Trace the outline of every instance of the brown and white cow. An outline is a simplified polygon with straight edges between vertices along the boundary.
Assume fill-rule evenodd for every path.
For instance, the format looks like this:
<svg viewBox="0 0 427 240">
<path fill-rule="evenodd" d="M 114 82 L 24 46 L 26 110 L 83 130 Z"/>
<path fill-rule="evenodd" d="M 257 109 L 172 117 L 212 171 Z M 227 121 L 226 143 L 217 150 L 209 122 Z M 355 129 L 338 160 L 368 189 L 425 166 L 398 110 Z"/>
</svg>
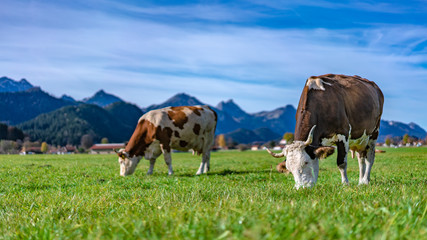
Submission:
<svg viewBox="0 0 427 240">
<path fill-rule="evenodd" d="M 370 174 L 375 156 L 375 145 L 379 133 L 380 119 L 382 114 L 384 98 L 382 93 L 378 86 L 373 82 L 358 76 L 351 76 L 328 74 L 308 78 L 301 95 L 296 115 L 295 142 L 286 146 L 280 154 L 273 153 L 267 149 L 270 154 L 275 157 L 281 157 L 286 156 L 286 167 L 293 175 L 296 183 L 295 188 L 313 186 L 317 181 L 319 169 L 319 158 L 324 158 L 334 152 L 333 144 L 337 147 L 338 154 L 337 159 L 337 164 L 341 174 L 343 183 L 348 184 L 347 171 L 347 154 L 351 149 L 357 153 L 360 173 L 359 178 L 359 184 L 368 184 L 370 180 Z"/>
<path fill-rule="evenodd" d="M 202 154 L 202 162 L 196 174 L 201 174 L 207 172 L 210 167 L 210 152 L 214 142 L 214 138 L 217 120 L 217 113 L 207 106 L 183 106 L 181 107 L 168 107 L 150 111 L 142 116 L 139 120 L 137 126 L 126 147 L 118 152 L 120 167 L 120 175 L 125 176 L 133 173 L 137 165 L 142 157 L 150 161 L 150 167 L 147 174 L 152 174 L 156 158 L 163 153 L 165 161 L 168 167 L 168 175 L 173 174 L 171 154 L 172 149 L 184 151 L 193 150 L 193 153 Z"/>
</svg>

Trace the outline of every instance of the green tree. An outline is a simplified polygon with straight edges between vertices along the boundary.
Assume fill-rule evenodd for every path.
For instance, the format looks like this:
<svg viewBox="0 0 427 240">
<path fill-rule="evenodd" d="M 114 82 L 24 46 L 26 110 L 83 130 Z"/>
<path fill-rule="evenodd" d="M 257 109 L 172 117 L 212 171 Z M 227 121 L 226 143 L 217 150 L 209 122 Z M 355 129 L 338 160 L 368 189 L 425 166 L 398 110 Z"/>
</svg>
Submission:
<svg viewBox="0 0 427 240">
<path fill-rule="evenodd" d="M 226 146 L 226 142 L 224 134 L 220 134 L 219 136 L 218 134 L 216 141 L 217 139 L 216 143 L 217 141 L 217 146 L 221 148 L 225 148 Z"/>
<path fill-rule="evenodd" d="M 409 135 L 407 134 L 406 133 L 403 137 L 403 141 L 402 139 L 403 144 L 405 144 L 409 143 Z"/>
<path fill-rule="evenodd" d="M 287 141 L 286 142 L 287 144 L 291 144 L 294 140 L 294 134 L 289 132 L 288 132 L 283 135 L 283 139 Z"/>
<path fill-rule="evenodd" d="M 16 127 L 12 126 L 8 126 L 7 133 L 7 139 L 10 140 L 15 141 L 19 139 L 23 140 L 24 139 L 24 135 L 22 131 Z"/>
<path fill-rule="evenodd" d="M 81 137 L 81 146 L 85 149 L 89 149 L 93 144 L 93 139 L 92 135 L 88 134 L 86 134 Z"/>
<path fill-rule="evenodd" d="M 41 151 L 42 153 L 46 153 L 48 150 L 48 146 L 46 142 L 43 142 L 41 145 Z"/>
<path fill-rule="evenodd" d="M 389 146 L 391 145 L 391 141 L 390 137 L 386 137 L 385 142 L 386 145 Z"/>
<path fill-rule="evenodd" d="M 276 142 L 274 141 L 269 141 L 266 145 L 267 147 L 272 148 L 276 146 Z"/>
<path fill-rule="evenodd" d="M 105 137 L 101 139 L 101 143 L 104 144 L 110 143 L 109 142 L 108 138 Z"/>
</svg>

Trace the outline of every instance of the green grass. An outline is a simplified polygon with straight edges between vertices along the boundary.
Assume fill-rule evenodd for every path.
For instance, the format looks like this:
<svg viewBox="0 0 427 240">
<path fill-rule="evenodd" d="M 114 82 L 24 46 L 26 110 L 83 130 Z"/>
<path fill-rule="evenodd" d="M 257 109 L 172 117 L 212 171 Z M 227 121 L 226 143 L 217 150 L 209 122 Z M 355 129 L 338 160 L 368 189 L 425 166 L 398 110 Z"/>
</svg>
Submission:
<svg viewBox="0 0 427 240">
<path fill-rule="evenodd" d="M 152 176 L 146 176 L 148 161 L 141 161 L 134 175 L 124 178 L 119 176 L 119 166 L 115 155 L 42 155 L 32 156 L 0 155 L 0 239 L 245 239 L 427 239 L 427 148 L 402 148 L 398 149 L 385 149 L 387 153 L 377 154 L 369 186 L 358 186 L 358 172 L 357 159 L 349 160 L 348 171 L 350 186 L 342 186 L 340 174 L 335 163 L 335 155 L 321 162 L 318 184 L 314 188 L 295 190 L 292 176 L 276 172 L 275 165 L 279 162 L 264 152 L 216 152 L 212 154 L 211 171 L 208 175 L 194 176 L 200 163 L 200 158 L 186 153 L 173 153 L 174 176 L 169 177 L 162 156 L 158 159 Z"/>
</svg>

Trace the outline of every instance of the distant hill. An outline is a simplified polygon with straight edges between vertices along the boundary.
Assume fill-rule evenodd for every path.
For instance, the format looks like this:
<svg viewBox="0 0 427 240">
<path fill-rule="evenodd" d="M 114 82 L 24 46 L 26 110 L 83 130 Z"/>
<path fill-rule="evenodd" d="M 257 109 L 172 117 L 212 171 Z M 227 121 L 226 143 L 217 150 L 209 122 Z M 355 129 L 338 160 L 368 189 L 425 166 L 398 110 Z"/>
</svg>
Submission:
<svg viewBox="0 0 427 240">
<path fill-rule="evenodd" d="M 230 100 L 226 101 L 227 102 L 221 101 L 218 105 L 217 103 L 216 109 L 220 110 L 226 113 L 230 116 L 237 122 L 242 122 L 251 118 L 251 116 L 240 108 L 231 98 Z"/>
<path fill-rule="evenodd" d="M 238 143 L 248 144 L 257 141 L 261 141 L 260 138 L 254 131 L 242 128 L 240 128 L 225 134 L 225 138 L 227 142 L 230 141 L 231 138 L 233 142 Z"/>
<path fill-rule="evenodd" d="M 73 103 L 56 98 L 50 95 L 43 91 L 39 87 L 35 87 L 25 91 L 17 92 L 0 92 L 0 122 L 4 122 L 13 125 L 32 119 L 39 115 L 43 113 L 49 112 L 67 105 L 72 105 Z"/>
<path fill-rule="evenodd" d="M 1 77 L 0 80 L 0 92 L 18 92 L 27 90 L 34 87 L 25 79 L 21 79 L 20 81 L 16 81 L 7 77 Z"/>
<path fill-rule="evenodd" d="M 65 101 L 72 102 L 72 103 L 76 102 L 76 100 L 70 96 L 63 94 L 65 95 L 62 95 L 60 99 Z"/>
<path fill-rule="evenodd" d="M 240 128 L 238 129 L 233 131 L 225 134 L 225 138 L 226 140 L 231 139 L 236 143 L 240 143 L 247 144 L 255 142 L 267 142 L 271 140 L 280 140 L 282 136 L 272 131 L 268 128 L 261 128 L 253 130 L 243 129 L 244 128 Z"/>
<path fill-rule="evenodd" d="M 385 142 L 386 137 L 401 136 L 408 134 L 409 136 L 416 137 L 420 139 L 425 139 L 426 135 L 427 135 L 426 131 L 416 124 L 415 123 L 411 123 L 407 124 L 395 121 L 391 121 L 381 120 L 380 127 L 380 134 L 378 140 L 378 142 Z"/>
<path fill-rule="evenodd" d="M 121 102 L 116 102 L 105 107 L 104 109 L 110 113 L 112 115 L 122 124 L 129 128 L 134 129 L 136 126 L 139 119 L 143 114 L 143 113 L 141 109 L 135 105 L 129 103 Z"/>
<path fill-rule="evenodd" d="M 254 130 L 253 131 L 257 136 L 259 136 L 259 140 L 258 141 L 266 142 L 272 140 L 281 140 L 281 139 L 283 136 L 283 134 L 279 134 L 273 131 L 269 128 L 262 127 Z"/>
<path fill-rule="evenodd" d="M 279 134 L 282 135 L 287 132 L 294 132 L 296 122 L 295 117 L 296 113 L 296 109 L 291 105 L 286 105 L 285 107 L 281 107 L 271 111 L 264 111 L 257 113 L 253 114 L 254 120 L 254 125 L 258 127 L 266 127 Z"/>
<path fill-rule="evenodd" d="M 106 137 L 112 142 L 123 142 L 129 139 L 133 132 L 134 128 L 122 123 L 119 116 L 113 115 L 108 111 L 98 106 L 91 104 L 82 104 L 77 106 L 67 106 L 49 113 L 42 114 L 31 120 L 23 123 L 18 126 L 34 140 L 41 140 L 54 145 L 67 145 L 65 144 L 79 145 L 83 135 L 88 134 L 92 135 L 95 142 L 100 142 L 101 138 Z"/>
<path fill-rule="evenodd" d="M 100 90 L 97 92 L 91 97 L 83 99 L 82 102 L 89 104 L 93 104 L 97 105 L 101 107 L 104 107 L 110 104 L 117 102 L 123 102 L 123 100 L 118 97 L 111 94 L 107 93 L 103 90 Z"/>
</svg>

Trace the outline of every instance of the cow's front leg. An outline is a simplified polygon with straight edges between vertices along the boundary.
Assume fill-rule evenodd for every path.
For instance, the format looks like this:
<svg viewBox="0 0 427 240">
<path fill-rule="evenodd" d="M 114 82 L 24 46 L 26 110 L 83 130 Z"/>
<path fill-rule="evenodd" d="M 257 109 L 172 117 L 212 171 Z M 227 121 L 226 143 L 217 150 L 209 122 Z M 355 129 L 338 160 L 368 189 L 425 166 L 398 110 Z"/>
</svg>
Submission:
<svg viewBox="0 0 427 240">
<path fill-rule="evenodd" d="M 172 175 L 173 173 L 172 164 L 172 160 L 170 151 L 166 151 L 166 150 L 162 153 L 164 154 L 164 158 L 165 162 L 168 167 L 168 175 Z"/>
<path fill-rule="evenodd" d="M 371 140 L 368 145 L 367 153 L 367 157 L 365 159 L 366 167 L 364 175 L 362 180 L 362 184 L 369 184 L 370 180 L 370 174 L 372 167 L 374 163 L 375 155 L 375 148 L 376 140 Z"/>
<path fill-rule="evenodd" d="M 348 148 L 348 143 L 341 141 L 336 144 L 337 146 L 338 153 L 337 160 L 337 165 L 340 171 L 342 179 L 342 183 L 348 185 L 347 171 L 347 158 Z"/>
<path fill-rule="evenodd" d="M 196 174 L 197 175 L 203 174 L 208 172 L 210 168 L 210 151 L 206 151 L 208 152 L 204 152 L 202 156 L 202 161 L 198 170 Z"/>
<path fill-rule="evenodd" d="M 147 173 L 147 175 L 152 175 L 153 173 L 153 171 L 156 159 L 150 159 L 149 162 L 150 160 L 150 165 L 149 169 Z"/>
</svg>

